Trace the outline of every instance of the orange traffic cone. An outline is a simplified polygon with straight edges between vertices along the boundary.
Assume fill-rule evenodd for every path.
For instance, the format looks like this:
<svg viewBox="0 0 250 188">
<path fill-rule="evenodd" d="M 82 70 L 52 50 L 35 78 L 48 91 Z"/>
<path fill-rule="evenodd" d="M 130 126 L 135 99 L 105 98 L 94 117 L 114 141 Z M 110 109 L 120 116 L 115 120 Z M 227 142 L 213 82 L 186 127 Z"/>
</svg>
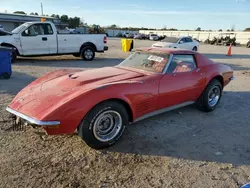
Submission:
<svg viewBox="0 0 250 188">
<path fill-rule="evenodd" d="M 227 56 L 231 56 L 232 46 L 232 44 L 230 44 L 228 51 Z"/>
</svg>

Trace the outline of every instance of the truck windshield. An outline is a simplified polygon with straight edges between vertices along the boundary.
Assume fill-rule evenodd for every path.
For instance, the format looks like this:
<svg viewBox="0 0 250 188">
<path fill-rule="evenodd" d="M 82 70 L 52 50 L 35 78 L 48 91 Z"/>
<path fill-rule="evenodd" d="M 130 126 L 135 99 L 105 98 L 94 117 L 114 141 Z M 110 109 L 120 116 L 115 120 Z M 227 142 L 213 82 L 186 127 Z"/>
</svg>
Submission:
<svg viewBox="0 0 250 188">
<path fill-rule="evenodd" d="M 17 34 L 22 30 L 25 28 L 26 28 L 31 24 L 25 23 L 21 25 L 14 29 L 11 33 L 16 34 Z"/>
<path fill-rule="evenodd" d="M 132 55 L 127 58 L 121 63 L 117 66 L 132 68 L 157 73 L 162 73 L 165 66 L 168 62 L 170 54 L 165 54 L 149 52 L 134 52 Z"/>
</svg>

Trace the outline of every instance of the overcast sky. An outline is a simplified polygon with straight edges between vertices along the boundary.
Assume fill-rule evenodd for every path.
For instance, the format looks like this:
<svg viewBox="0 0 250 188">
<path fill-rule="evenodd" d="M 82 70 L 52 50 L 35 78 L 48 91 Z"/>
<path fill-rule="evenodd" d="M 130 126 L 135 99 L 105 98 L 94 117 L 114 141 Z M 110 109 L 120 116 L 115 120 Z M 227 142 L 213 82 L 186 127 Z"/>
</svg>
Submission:
<svg viewBox="0 0 250 188">
<path fill-rule="evenodd" d="M 124 0 L 126 1 L 118 0 L 48 0 L 1 0 L 0 7 L 0 12 L 6 12 L 11 13 L 14 11 L 21 10 L 27 13 L 36 12 L 41 13 L 40 4 L 42 1 L 44 8 L 44 14 L 60 14 L 58 15 L 66 14 L 70 16 L 77 16 L 79 17 L 89 24 L 97 24 L 104 26 L 115 24 L 122 26 L 130 26 L 143 27 L 160 28 L 164 27 L 182 29 L 195 29 L 200 26 L 203 29 L 231 29 L 234 25 L 236 30 L 241 30 L 250 27 L 250 0 L 154 0 L 156 1 L 148 0 Z"/>
</svg>

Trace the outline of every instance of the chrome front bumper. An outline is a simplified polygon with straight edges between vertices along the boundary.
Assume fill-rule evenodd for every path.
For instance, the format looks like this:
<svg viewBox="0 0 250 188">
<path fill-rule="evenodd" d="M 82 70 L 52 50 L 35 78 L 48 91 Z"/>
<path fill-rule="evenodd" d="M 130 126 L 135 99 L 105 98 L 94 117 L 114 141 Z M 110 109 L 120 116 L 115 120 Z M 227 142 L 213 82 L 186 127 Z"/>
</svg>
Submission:
<svg viewBox="0 0 250 188">
<path fill-rule="evenodd" d="M 8 107 L 5 109 L 12 114 L 13 114 L 18 117 L 22 119 L 27 121 L 29 123 L 34 125 L 43 126 L 56 126 L 60 125 L 60 122 L 58 121 L 41 121 L 27 116 Z"/>
</svg>

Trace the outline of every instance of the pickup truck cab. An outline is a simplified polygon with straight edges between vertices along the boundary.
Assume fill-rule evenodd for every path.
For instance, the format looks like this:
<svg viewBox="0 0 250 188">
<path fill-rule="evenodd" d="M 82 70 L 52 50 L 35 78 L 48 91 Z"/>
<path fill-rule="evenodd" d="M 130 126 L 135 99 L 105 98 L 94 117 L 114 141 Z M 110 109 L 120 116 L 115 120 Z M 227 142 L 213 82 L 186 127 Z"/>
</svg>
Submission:
<svg viewBox="0 0 250 188">
<path fill-rule="evenodd" d="M 13 60 L 18 56 L 37 56 L 60 55 L 71 54 L 77 57 L 81 57 L 87 61 L 93 61 L 96 52 L 100 52 L 102 53 L 108 49 L 107 42 L 107 38 L 105 34 L 59 34 L 54 24 L 50 22 L 27 22 L 14 29 L 13 31 L 2 36 L 0 36 L 0 46 L 3 46 L 13 48 L 12 58 Z"/>
</svg>

